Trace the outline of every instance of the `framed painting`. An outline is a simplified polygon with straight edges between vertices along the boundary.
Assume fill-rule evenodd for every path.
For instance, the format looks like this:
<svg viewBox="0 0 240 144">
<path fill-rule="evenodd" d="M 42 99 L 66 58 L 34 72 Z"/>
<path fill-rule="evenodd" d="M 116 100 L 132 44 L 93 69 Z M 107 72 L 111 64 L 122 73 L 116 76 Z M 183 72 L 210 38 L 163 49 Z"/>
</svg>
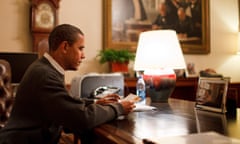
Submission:
<svg viewBox="0 0 240 144">
<path fill-rule="evenodd" d="M 139 34 L 144 31 L 163 29 L 173 29 L 177 32 L 182 49 L 184 54 L 208 54 L 210 51 L 210 36 L 209 13 L 209 0 L 192 0 L 191 2 L 188 0 L 182 0 L 178 1 L 170 0 L 103 0 L 103 12 L 104 16 L 103 25 L 103 40 L 104 48 L 121 49 L 128 49 L 132 51 L 136 51 Z"/>
</svg>

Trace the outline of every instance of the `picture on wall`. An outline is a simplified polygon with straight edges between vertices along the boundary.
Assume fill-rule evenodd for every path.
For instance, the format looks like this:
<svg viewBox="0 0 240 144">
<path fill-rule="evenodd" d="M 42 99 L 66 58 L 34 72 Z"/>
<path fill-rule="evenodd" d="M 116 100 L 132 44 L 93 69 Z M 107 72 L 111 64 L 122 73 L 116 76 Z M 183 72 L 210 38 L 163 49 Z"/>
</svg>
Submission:
<svg viewBox="0 0 240 144">
<path fill-rule="evenodd" d="M 139 34 L 144 31 L 167 29 L 172 29 L 176 31 L 184 53 L 194 54 L 206 54 L 210 52 L 209 45 L 209 5 L 207 0 L 104 0 L 104 48 L 128 48 L 133 51 L 136 50 Z"/>
</svg>

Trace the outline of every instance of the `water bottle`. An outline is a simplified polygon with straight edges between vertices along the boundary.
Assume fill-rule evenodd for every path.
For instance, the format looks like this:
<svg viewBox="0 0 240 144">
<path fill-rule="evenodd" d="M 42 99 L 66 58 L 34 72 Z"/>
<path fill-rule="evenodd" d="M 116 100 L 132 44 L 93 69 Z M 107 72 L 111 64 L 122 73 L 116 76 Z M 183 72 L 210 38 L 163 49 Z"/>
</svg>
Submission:
<svg viewBox="0 0 240 144">
<path fill-rule="evenodd" d="M 136 95 L 137 95 L 142 99 L 137 103 L 142 104 L 146 104 L 146 89 L 144 80 L 141 74 L 138 78 L 136 86 Z"/>
</svg>

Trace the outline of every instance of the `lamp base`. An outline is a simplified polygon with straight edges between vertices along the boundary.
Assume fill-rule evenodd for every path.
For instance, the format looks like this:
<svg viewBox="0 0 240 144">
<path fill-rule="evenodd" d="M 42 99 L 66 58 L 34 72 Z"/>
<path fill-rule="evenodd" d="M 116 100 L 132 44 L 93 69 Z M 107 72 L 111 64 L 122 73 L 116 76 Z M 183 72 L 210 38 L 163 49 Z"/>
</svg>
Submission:
<svg viewBox="0 0 240 144">
<path fill-rule="evenodd" d="M 172 87 L 167 87 L 162 89 L 158 91 L 153 88 L 147 88 L 147 91 L 151 99 L 151 102 L 168 102 L 168 99 L 171 95 L 175 87 L 174 86 Z"/>
<path fill-rule="evenodd" d="M 175 87 L 176 81 L 176 75 L 174 74 L 170 74 L 168 75 L 145 75 L 146 86 L 147 93 L 150 97 L 152 102 L 168 102 L 168 99 L 171 95 Z"/>
</svg>

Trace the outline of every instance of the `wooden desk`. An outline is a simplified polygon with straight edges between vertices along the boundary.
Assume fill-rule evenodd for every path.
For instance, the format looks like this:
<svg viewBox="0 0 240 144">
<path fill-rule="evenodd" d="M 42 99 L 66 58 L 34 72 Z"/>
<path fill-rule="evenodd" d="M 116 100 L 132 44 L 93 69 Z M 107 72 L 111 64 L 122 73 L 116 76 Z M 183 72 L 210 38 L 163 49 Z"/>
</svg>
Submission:
<svg viewBox="0 0 240 144">
<path fill-rule="evenodd" d="M 176 85 L 176 86 L 171 96 L 173 98 L 182 99 L 184 100 L 195 101 L 195 97 L 197 89 L 198 82 L 198 78 L 196 77 L 192 77 L 188 78 L 177 78 Z M 228 89 L 227 96 L 228 100 L 231 104 L 231 106 L 234 102 L 236 107 L 236 104 L 240 109 L 240 83 L 230 83 Z M 137 79 L 135 78 L 125 78 L 125 95 L 127 95 L 129 93 L 136 93 L 136 83 Z"/>
<path fill-rule="evenodd" d="M 170 98 L 169 103 L 161 103 L 151 104 L 159 108 L 155 111 L 141 112 L 134 112 L 129 115 L 123 120 L 116 120 L 106 124 L 104 124 L 94 129 L 96 135 L 96 139 L 97 143 L 106 143 L 104 144 L 113 143 L 118 143 L 125 144 L 132 143 L 134 144 L 141 143 L 143 138 L 151 139 L 153 141 L 157 142 L 161 137 L 185 135 L 194 133 L 210 131 L 215 131 L 224 135 L 240 139 L 240 109 L 236 109 L 236 113 L 223 115 L 225 114 L 212 113 L 203 111 L 195 110 L 194 107 L 194 102 Z"/>
</svg>

